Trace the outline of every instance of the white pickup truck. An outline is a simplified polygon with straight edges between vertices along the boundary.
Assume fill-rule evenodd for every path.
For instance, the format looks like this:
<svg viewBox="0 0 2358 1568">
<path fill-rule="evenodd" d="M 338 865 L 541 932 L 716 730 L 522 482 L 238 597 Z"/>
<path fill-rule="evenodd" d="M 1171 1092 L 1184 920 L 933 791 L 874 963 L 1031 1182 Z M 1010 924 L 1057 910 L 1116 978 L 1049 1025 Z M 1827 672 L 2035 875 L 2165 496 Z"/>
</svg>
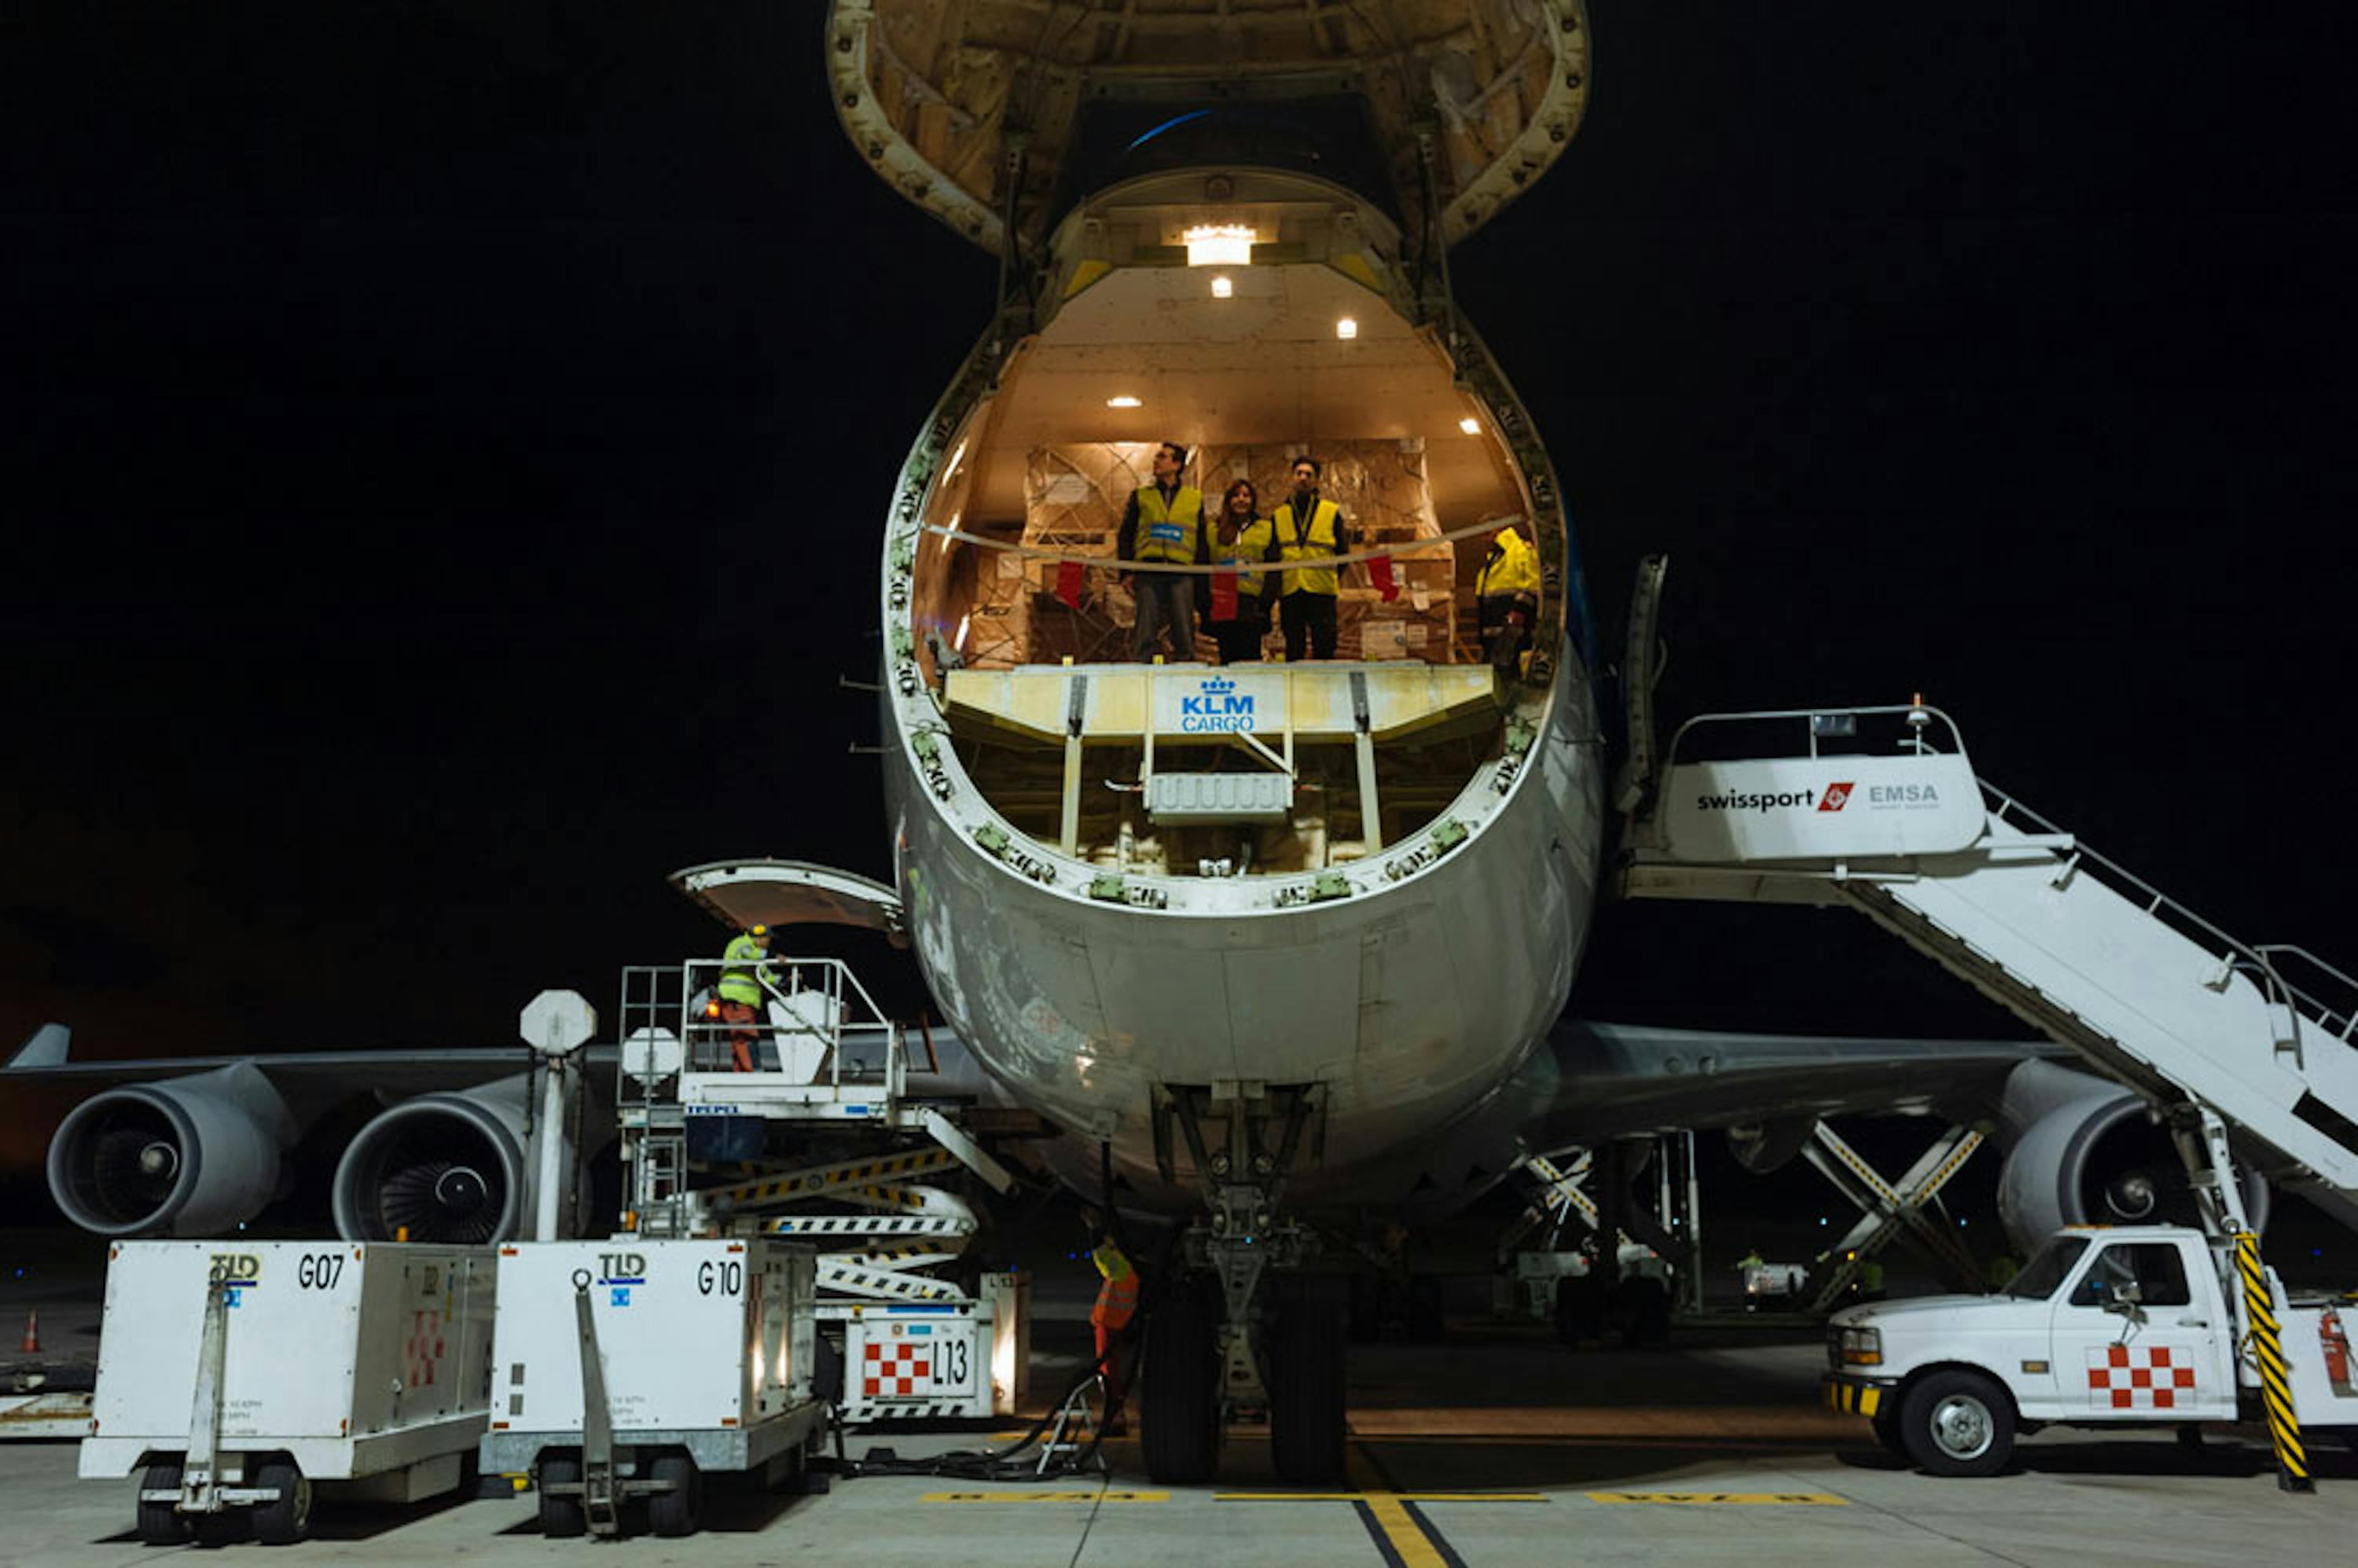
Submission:
<svg viewBox="0 0 2358 1568">
<path fill-rule="evenodd" d="M 1883 1446 L 1937 1476 L 1981 1476 L 2007 1464 L 2017 1436 L 2047 1424 L 2177 1426 L 2258 1417 L 2259 1375 L 2244 1344 L 2244 1314 L 2232 1254 L 2220 1265 L 2201 1232 L 2182 1227 L 2072 1227 L 2057 1233 L 2001 1294 L 1892 1301 L 1848 1308 L 1831 1319 L 1823 1398 L 1830 1409 L 1868 1415 Z M 2290 1300 L 2269 1270 L 2290 1394 L 2307 1441 L 2333 1433 L 2358 1444 L 2358 1389 L 2345 1323 L 2358 1322 L 2358 1303 Z"/>
</svg>

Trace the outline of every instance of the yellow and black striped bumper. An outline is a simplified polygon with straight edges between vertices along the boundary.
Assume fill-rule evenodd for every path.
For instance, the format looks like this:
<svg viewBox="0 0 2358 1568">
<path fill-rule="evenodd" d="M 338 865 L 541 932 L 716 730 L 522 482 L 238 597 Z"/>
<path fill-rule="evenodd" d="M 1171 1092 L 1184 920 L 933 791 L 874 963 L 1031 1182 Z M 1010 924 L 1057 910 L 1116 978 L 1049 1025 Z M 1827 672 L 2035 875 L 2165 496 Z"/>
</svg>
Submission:
<svg viewBox="0 0 2358 1568">
<path fill-rule="evenodd" d="M 1873 1417 L 1881 1411 L 1887 1387 L 1836 1374 L 1825 1376 L 1821 1384 L 1822 1400 L 1828 1410 L 1842 1413 L 1851 1413 Z"/>
</svg>

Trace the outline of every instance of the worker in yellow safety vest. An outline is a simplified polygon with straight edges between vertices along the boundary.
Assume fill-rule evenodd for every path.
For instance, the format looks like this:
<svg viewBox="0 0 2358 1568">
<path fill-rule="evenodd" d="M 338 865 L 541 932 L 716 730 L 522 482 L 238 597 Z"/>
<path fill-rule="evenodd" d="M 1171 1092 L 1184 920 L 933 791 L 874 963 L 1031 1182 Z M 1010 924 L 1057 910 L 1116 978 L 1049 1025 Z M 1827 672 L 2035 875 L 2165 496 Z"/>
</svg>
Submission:
<svg viewBox="0 0 2358 1568">
<path fill-rule="evenodd" d="M 1223 666 L 1260 659 L 1269 615 L 1268 601 L 1264 597 L 1267 573 L 1256 569 L 1199 577 L 1198 604 L 1217 643 Z M 1228 487 L 1214 522 L 1210 550 L 1215 565 L 1260 563 L 1267 557 L 1271 533 L 1270 521 L 1257 514 L 1257 490 L 1249 479 L 1238 478 Z"/>
<path fill-rule="evenodd" d="M 752 1026 L 762 1015 L 763 991 L 759 977 L 761 966 L 769 958 L 771 934 L 768 925 L 757 923 L 732 937 L 724 950 L 722 974 L 717 989 L 719 1015 L 730 1027 L 734 1071 L 754 1072 L 757 1032 Z"/>
<path fill-rule="evenodd" d="M 1141 1282 L 1133 1266 L 1106 1229 L 1102 1214 L 1093 1206 L 1083 1211 L 1092 1234 L 1090 1257 L 1101 1278 L 1101 1286 L 1090 1314 L 1098 1365 L 1105 1380 L 1106 1435 L 1118 1435 L 1121 1428 L 1120 1413 L 1125 1386 L 1121 1336 L 1138 1310 Z"/>
<path fill-rule="evenodd" d="M 1292 466 L 1293 493 L 1271 516 L 1271 540 L 1267 559 L 1294 564 L 1348 554 L 1349 530 L 1337 504 L 1319 492 L 1324 466 L 1306 453 L 1295 459 Z M 1339 593 L 1339 571 L 1330 566 L 1293 568 L 1282 574 L 1279 610 L 1288 663 L 1302 659 L 1306 642 L 1311 657 L 1323 659 L 1335 657 L 1337 641 L 1336 604 Z"/>
<path fill-rule="evenodd" d="M 1489 551 L 1476 579 L 1477 613 L 1487 663 L 1511 675 L 1517 670 L 1519 654 L 1528 646 L 1538 610 L 1541 576 L 1536 552 L 1511 522 L 1493 533 Z"/>
<path fill-rule="evenodd" d="M 1209 564 L 1208 537 L 1201 492 L 1182 482 L 1188 454 L 1184 447 L 1167 441 L 1158 444 L 1152 460 L 1153 483 L 1132 492 L 1118 533 L 1117 552 L 1119 558 L 1145 567 Z M 1153 656 L 1160 631 L 1167 623 L 1173 657 L 1183 662 L 1194 658 L 1193 625 L 1195 591 L 1191 573 L 1148 570 L 1124 574 L 1124 581 L 1132 588 L 1136 604 L 1135 654 L 1142 662 Z"/>
</svg>

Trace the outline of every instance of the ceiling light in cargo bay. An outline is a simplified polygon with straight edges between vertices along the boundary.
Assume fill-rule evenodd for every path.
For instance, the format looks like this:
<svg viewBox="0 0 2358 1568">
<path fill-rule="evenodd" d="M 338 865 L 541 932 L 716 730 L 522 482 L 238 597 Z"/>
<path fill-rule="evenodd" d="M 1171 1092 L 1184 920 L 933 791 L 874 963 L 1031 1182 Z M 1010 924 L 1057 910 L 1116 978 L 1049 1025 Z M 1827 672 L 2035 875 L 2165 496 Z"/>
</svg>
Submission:
<svg viewBox="0 0 2358 1568">
<path fill-rule="evenodd" d="M 1336 323 L 1336 334 L 1338 340 L 1348 341 L 1355 339 L 1357 333 L 1358 326 L 1355 319 L 1348 317 L 1342 317 Z"/>
<path fill-rule="evenodd" d="M 1127 409 L 1137 408 L 1142 406 L 1140 398 L 1132 395 L 1123 394 L 1107 399 L 1107 406 L 1111 408 Z"/>
<path fill-rule="evenodd" d="M 1211 293 L 1214 298 L 1229 298 L 1233 293 L 1233 280 L 1227 276 L 1216 276 L 1211 280 Z"/>
<path fill-rule="evenodd" d="M 1458 424 L 1462 432 L 1469 436 L 1479 434 L 1481 427 L 1477 418 L 1468 416 L 1461 418 Z"/>
<path fill-rule="evenodd" d="M 1183 233 L 1189 266 L 1212 265 L 1249 265 L 1251 248 L 1257 238 L 1256 231 L 1249 226 L 1205 224 L 1188 227 Z"/>
</svg>

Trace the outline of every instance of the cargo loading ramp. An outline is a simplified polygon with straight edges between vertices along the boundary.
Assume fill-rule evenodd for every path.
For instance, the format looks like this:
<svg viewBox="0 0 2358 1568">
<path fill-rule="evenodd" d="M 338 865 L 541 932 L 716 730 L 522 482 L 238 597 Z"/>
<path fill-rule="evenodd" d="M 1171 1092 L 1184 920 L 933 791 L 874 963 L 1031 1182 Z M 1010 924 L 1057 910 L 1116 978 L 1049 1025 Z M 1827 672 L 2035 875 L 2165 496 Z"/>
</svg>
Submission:
<svg viewBox="0 0 2358 1568">
<path fill-rule="evenodd" d="M 1618 890 L 1627 897 L 1850 906 L 2157 1105 L 2206 1109 L 2226 1122 L 2238 1158 L 2358 1229 L 2358 982 L 2297 946 L 2246 944 L 2228 935 L 1976 777 L 1950 718 L 1921 705 L 1707 715 L 1687 721 L 1666 751 L 1658 785 L 1631 822 Z M 1721 761 L 1687 760 L 1736 729 L 1807 729 L 1804 753 Z M 1855 750 L 1862 725 L 1898 730 L 1898 750 Z"/>
</svg>

